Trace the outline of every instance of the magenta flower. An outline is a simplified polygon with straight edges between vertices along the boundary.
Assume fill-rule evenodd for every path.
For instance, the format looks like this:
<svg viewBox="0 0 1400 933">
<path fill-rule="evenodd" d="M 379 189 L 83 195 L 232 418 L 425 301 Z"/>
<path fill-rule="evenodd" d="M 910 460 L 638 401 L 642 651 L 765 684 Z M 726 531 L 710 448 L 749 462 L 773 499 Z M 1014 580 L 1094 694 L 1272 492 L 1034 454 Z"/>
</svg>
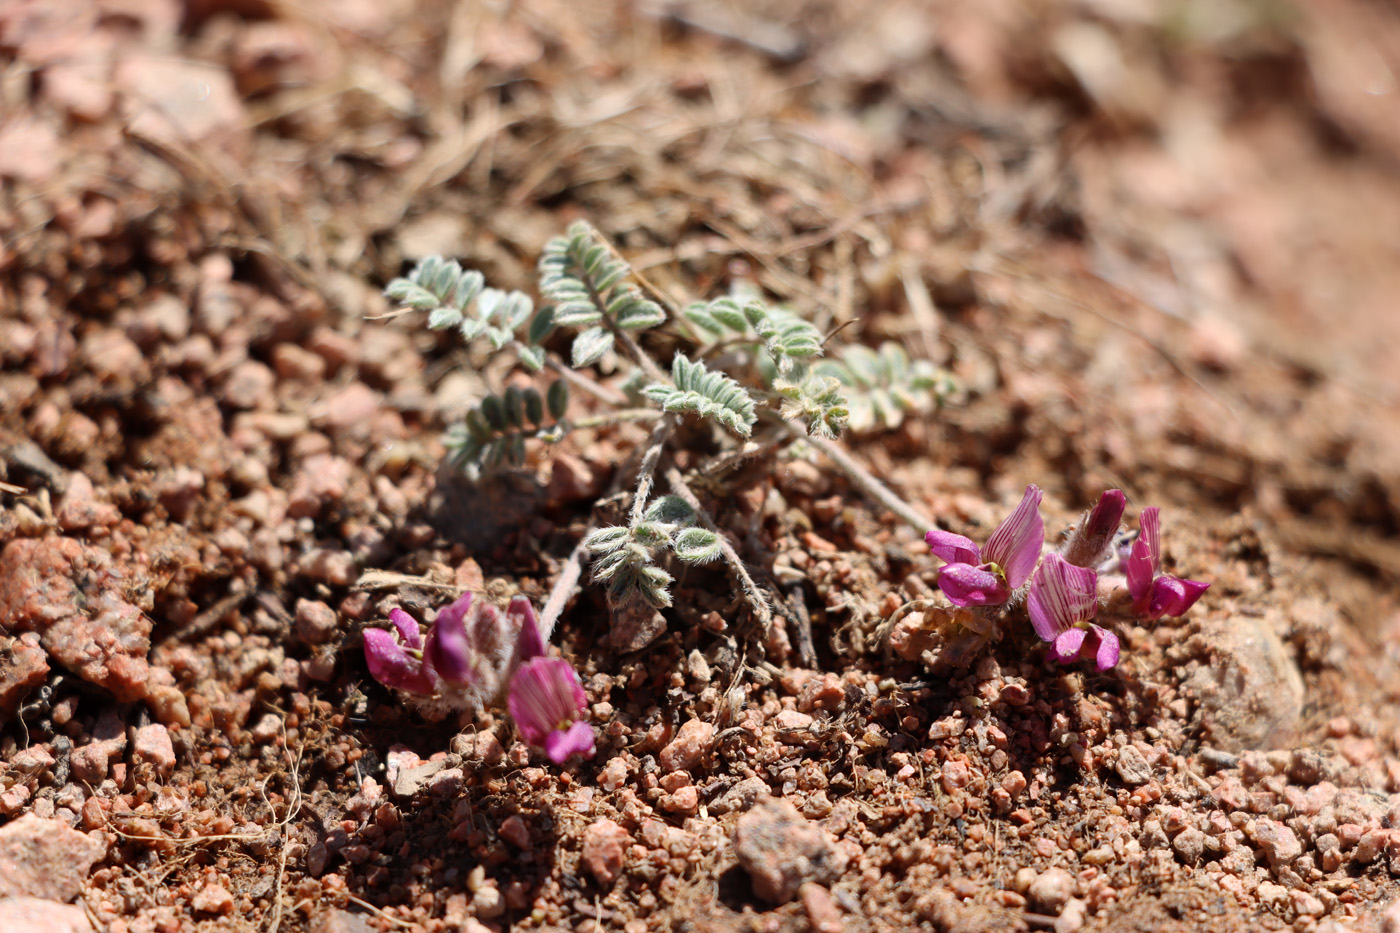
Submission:
<svg viewBox="0 0 1400 933">
<path fill-rule="evenodd" d="M 1147 620 L 1155 620 L 1165 616 L 1179 616 L 1185 613 L 1209 587 L 1208 583 L 1181 579 L 1169 574 L 1160 574 L 1160 520 L 1158 507 L 1143 508 L 1140 519 L 1140 533 L 1124 563 L 1124 572 L 1131 601 L 1130 613 Z"/>
<path fill-rule="evenodd" d="M 983 551 L 967 537 L 938 529 L 927 532 L 926 540 L 933 554 L 947 562 L 940 572 L 937 584 L 954 604 L 965 607 L 1003 604 L 1029 578 L 1039 556 L 1044 539 L 1044 525 L 1038 510 L 1042 493 L 1036 485 L 1029 485 L 1019 505 L 992 533 Z"/>
<path fill-rule="evenodd" d="M 560 765 L 575 753 L 591 759 L 595 750 L 593 729 L 581 718 L 586 712 L 586 697 L 577 675 L 569 663 L 563 659 L 536 657 L 523 663 L 513 678 L 508 699 L 508 708 L 528 744 L 544 748 L 549 758 Z"/>
<path fill-rule="evenodd" d="M 1042 562 L 1032 583 L 1027 601 L 1028 612 L 1037 635 L 1051 645 L 1051 653 L 1063 664 L 1082 658 L 1093 657 L 1099 670 L 1107 670 L 1119 662 L 1120 644 L 1115 634 L 1091 622 L 1098 610 L 1097 574 L 1093 569 L 1075 566 L 1056 553 L 1050 553 Z"/>
<path fill-rule="evenodd" d="M 366 629 L 363 633 L 366 662 L 372 676 L 382 684 L 418 695 L 431 696 L 436 692 L 438 679 L 431 666 L 424 659 L 422 650 L 424 641 L 417 622 L 401 609 L 396 608 L 390 611 L 390 619 L 398 633 L 399 638 L 384 629 Z"/>
<path fill-rule="evenodd" d="M 382 629 L 367 629 L 363 635 L 367 665 L 372 676 L 384 685 L 420 696 L 441 698 L 448 707 L 479 709 L 497 699 L 518 663 L 524 629 L 531 629 L 535 645 L 539 642 L 532 605 L 523 595 L 513 598 L 504 616 L 491 604 L 475 600 L 470 591 L 439 611 L 424 640 L 417 622 L 401 609 L 390 610 L 390 618 L 399 636 Z"/>
<path fill-rule="evenodd" d="M 521 630 L 519 640 L 519 656 L 522 663 L 512 679 L 507 705 L 523 736 L 529 744 L 544 748 L 549 758 L 557 764 L 562 764 L 574 753 L 590 759 L 595 753 L 595 738 L 593 730 L 582 718 L 586 715 L 587 699 L 576 673 L 566 660 L 545 658 L 543 645 L 532 610 Z"/>
</svg>

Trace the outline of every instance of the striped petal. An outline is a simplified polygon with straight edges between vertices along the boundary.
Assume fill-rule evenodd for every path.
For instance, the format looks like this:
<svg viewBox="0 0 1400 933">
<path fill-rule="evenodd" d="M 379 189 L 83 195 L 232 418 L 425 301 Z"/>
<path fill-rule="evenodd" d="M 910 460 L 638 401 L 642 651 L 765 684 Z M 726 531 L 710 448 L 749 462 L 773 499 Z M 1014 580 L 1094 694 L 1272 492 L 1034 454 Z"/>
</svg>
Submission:
<svg viewBox="0 0 1400 933">
<path fill-rule="evenodd" d="M 374 628 L 363 631 L 363 639 L 366 663 L 372 677 L 382 684 L 411 693 L 427 696 L 431 696 L 436 692 L 437 682 L 433 672 L 418 659 L 409 656 L 400 642 L 388 631 Z"/>
<path fill-rule="evenodd" d="M 568 729 L 583 713 L 587 700 L 577 675 L 566 660 L 537 657 L 522 664 L 512 680 L 507 706 L 528 744 L 543 748 L 551 734 Z"/>
<path fill-rule="evenodd" d="M 1011 514 L 994 530 L 987 543 L 984 553 L 984 561 L 997 564 L 1004 572 L 1007 585 L 1014 591 L 1026 582 L 1035 566 L 1044 541 L 1044 525 L 1039 510 L 1042 494 L 1038 487 L 1032 484 L 1027 487 L 1022 500 Z"/>
<path fill-rule="evenodd" d="M 1032 623 L 1038 636 L 1044 641 L 1052 641 L 1068 629 L 1093 617 L 1097 611 L 1097 573 L 1092 569 L 1073 566 L 1056 553 L 1050 553 L 1042 562 L 1030 589 L 1027 606 Z"/>
</svg>

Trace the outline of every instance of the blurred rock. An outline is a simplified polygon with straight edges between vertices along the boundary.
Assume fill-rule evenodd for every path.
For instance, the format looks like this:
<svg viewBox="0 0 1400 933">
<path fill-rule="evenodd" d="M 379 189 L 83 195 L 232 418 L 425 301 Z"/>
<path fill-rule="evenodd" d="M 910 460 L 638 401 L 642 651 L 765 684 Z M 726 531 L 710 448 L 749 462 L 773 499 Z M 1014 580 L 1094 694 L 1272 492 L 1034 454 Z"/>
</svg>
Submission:
<svg viewBox="0 0 1400 933">
<path fill-rule="evenodd" d="M 32 897 L 0 897 L 0 929 L 8 933 L 92 933 L 93 929 L 83 908 L 79 906 L 59 903 L 47 899 Z"/>
<path fill-rule="evenodd" d="M 1074 894 L 1074 877 L 1067 871 L 1061 868 L 1050 868 L 1038 875 L 1028 888 L 1026 894 L 1030 902 L 1037 910 L 1050 915 L 1057 915 Z"/>
<path fill-rule="evenodd" d="M 620 872 L 624 861 L 626 848 L 630 841 L 630 836 L 619 824 L 609 819 L 600 819 L 585 829 L 582 850 L 583 868 L 603 885 L 611 885 Z"/>
<path fill-rule="evenodd" d="M 102 844 L 60 821 L 28 814 L 0 828 L 0 897 L 34 897 L 67 903 L 77 897 L 92 866 L 104 853 Z M 0 925 L 8 933 L 11 928 Z"/>
<path fill-rule="evenodd" d="M 235 157 L 246 148 L 246 116 L 227 70 L 182 57 L 155 53 L 128 55 L 116 68 L 116 83 L 123 93 L 123 105 L 130 132 L 138 137 L 148 137 L 183 148 L 195 143 L 209 143 L 203 150 L 206 155 L 221 151 L 224 155 Z"/>
<path fill-rule="evenodd" d="M 734 849 L 740 863 L 751 877 L 755 894 L 766 901 L 782 904 L 792 900 L 803 883 L 809 881 L 829 885 L 838 880 L 847 867 L 848 855 L 836 846 L 824 830 L 802 817 L 790 802 L 765 798 L 757 803 L 738 820 L 734 836 Z"/>
<path fill-rule="evenodd" d="M 1299 670 L 1280 639 L 1273 614 L 1262 618 L 1238 614 L 1203 621 L 1201 632 L 1190 643 L 1208 659 L 1183 686 L 1183 693 L 1199 702 L 1205 744 L 1228 752 L 1285 747 L 1296 735 L 1303 707 L 1304 687 Z"/>
</svg>

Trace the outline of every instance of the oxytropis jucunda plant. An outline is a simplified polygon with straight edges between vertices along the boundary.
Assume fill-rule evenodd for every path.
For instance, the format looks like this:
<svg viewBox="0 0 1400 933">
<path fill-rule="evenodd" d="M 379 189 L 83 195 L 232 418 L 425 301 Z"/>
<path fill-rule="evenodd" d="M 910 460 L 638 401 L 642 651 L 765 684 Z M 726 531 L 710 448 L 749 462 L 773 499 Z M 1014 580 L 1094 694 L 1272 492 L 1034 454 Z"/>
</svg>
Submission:
<svg viewBox="0 0 1400 933">
<path fill-rule="evenodd" d="M 487 288 L 481 274 L 434 256 L 388 286 L 385 294 L 408 310 L 426 312 L 430 329 L 454 328 L 483 357 L 504 356 L 506 367 L 481 358 L 479 371 L 505 376 L 447 435 L 449 457 L 472 478 L 526 464 L 536 445 L 557 443 L 575 431 L 631 421 L 651 424 L 650 434 L 623 468 L 623 521 L 594 520 L 557 578 L 541 616 L 541 631 L 548 638 L 588 559 L 613 611 L 612 648 L 639 649 L 664 629 L 676 567 L 722 561 L 761 627 L 777 622 L 771 599 L 697 493 L 697 477 L 713 477 L 736 465 L 814 448 L 851 476 L 856 485 L 914 524 L 926 523 L 832 443 L 854 419 L 856 431 L 896 426 L 903 416 L 934 409 L 954 388 L 947 375 L 892 344 L 873 350 L 850 344 L 827 357 L 827 336 L 792 310 L 769 304 L 737 283 L 734 294 L 679 307 L 652 289 L 592 227 L 582 221 L 545 245 L 537 265 L 539 308 L 527 295 Z M 571 417 L 570 396 L 588 395 L 587 416 Z"/>
<path fill-rule="evenodd" d="M 525 741 L 544 749 L 551 760 L 561 764 L 574 754 L 593 757 L 595 735 L 586 722 L 586 699 L 577 675 L 567 661 L 547 657 L 533 606 L 525 596 L 514 596 L 504 614 L 468 592 L 439 611 L 425 638 L 417 621 L 401 609 L 390 610 L 390 620 L 396 632 L 370 628 L 363 633 L 366 661 L 372 677 L 385 685 L 405 692 L 426 712 L 477 711 L 499 703 L 503 697 Z"/>
<path fill-rule="evenodd" d="M 1012 513 L 992 533 L 983 548 L 964 536 L 937 528 L 925 535 L 933 554 L 945 561 L 936 582 L 952 608 L 931 600 L 918 600 L 904 605 L 888 624 L 890 647 L 901 656 L 947 666 L 963 666 L 1024 609 L 1037 636 L 1048 644 L 1051 656 L 1063 663 L 1092 659 L 1100 671 L 1117 665 L 1122 647 L 1116 629 L 1123 623 L 1156 621 L 1164 616 L 1183 616 L 1210 585 L 1161 573 L 1159 508 L 1147 507 L 1141 513 L 1138 533 L 1120 533 L 1126 498 L 1120 490 L 1109 490 L 1076 523 L 1059 547 L 1041 556 L 1045 536 L 1039 510 L 1041 491 L 1031 484 Z"/>
</svg>

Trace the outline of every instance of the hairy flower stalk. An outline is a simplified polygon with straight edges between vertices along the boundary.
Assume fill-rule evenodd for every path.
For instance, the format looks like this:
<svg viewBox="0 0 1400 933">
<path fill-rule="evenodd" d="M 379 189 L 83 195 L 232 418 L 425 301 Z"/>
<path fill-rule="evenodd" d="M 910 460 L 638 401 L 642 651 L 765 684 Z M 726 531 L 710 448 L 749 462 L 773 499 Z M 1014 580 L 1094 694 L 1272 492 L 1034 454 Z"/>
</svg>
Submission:
<svg viewBox="0 0 1400 933">
<path fill-rule="evenodd" d="M 1091 622 L 1098 612 L 1098 576 L 1094 569 L 1072 565 L 1057 553 L 1050 553 L 1042 562 L 1031 585 L 1026 605 L 1037 636 L 1051 645 L 1051 652 L 1062 664 L 1092 656 L 1099 670 L 1107 670 L 1118 663 L 1120 652 L 1119 640 L 1115 634 Z"/>
<path fill-rule="evenodd" d="M 1209 587 L 1208 583 L 1182 579 L 1169 574 L 1160 573 L 1160 515 L 1157 506 L 1143 509 L 1140 519 L 1140 534 L 1122 564 L 1131 601 L 1130 614 L 1149 621 L 1166 616 L 1176 617 L 1186 613 Z"/>
<path fill-rule="evenodd" d="M 1060 552 L 1066 562 L 1079 567 L 1096 568 L 1114 556 L 1113 546 L 1126 505 L 1126 498 L 1122 490 L 1112 489 L 1104 492 L 1095 507 L 1083 515 L 1077 525 L 1071 531 Z"/>
<path fill-rule="evenodd" d="M 938 529 L 928 531 L 926 540 L 932 552 L 947 562 L 940 572 L 937 584 L 952 602 L 961 607 L 1001 605 L 1030 578 L 1044 541 L 1044 525 L 1038 510 L 1042 495 L 1038 486 L 1029 485 L 1019 505 L 992 533 L 984 550 L 967 537 Z"/>
</svg>

